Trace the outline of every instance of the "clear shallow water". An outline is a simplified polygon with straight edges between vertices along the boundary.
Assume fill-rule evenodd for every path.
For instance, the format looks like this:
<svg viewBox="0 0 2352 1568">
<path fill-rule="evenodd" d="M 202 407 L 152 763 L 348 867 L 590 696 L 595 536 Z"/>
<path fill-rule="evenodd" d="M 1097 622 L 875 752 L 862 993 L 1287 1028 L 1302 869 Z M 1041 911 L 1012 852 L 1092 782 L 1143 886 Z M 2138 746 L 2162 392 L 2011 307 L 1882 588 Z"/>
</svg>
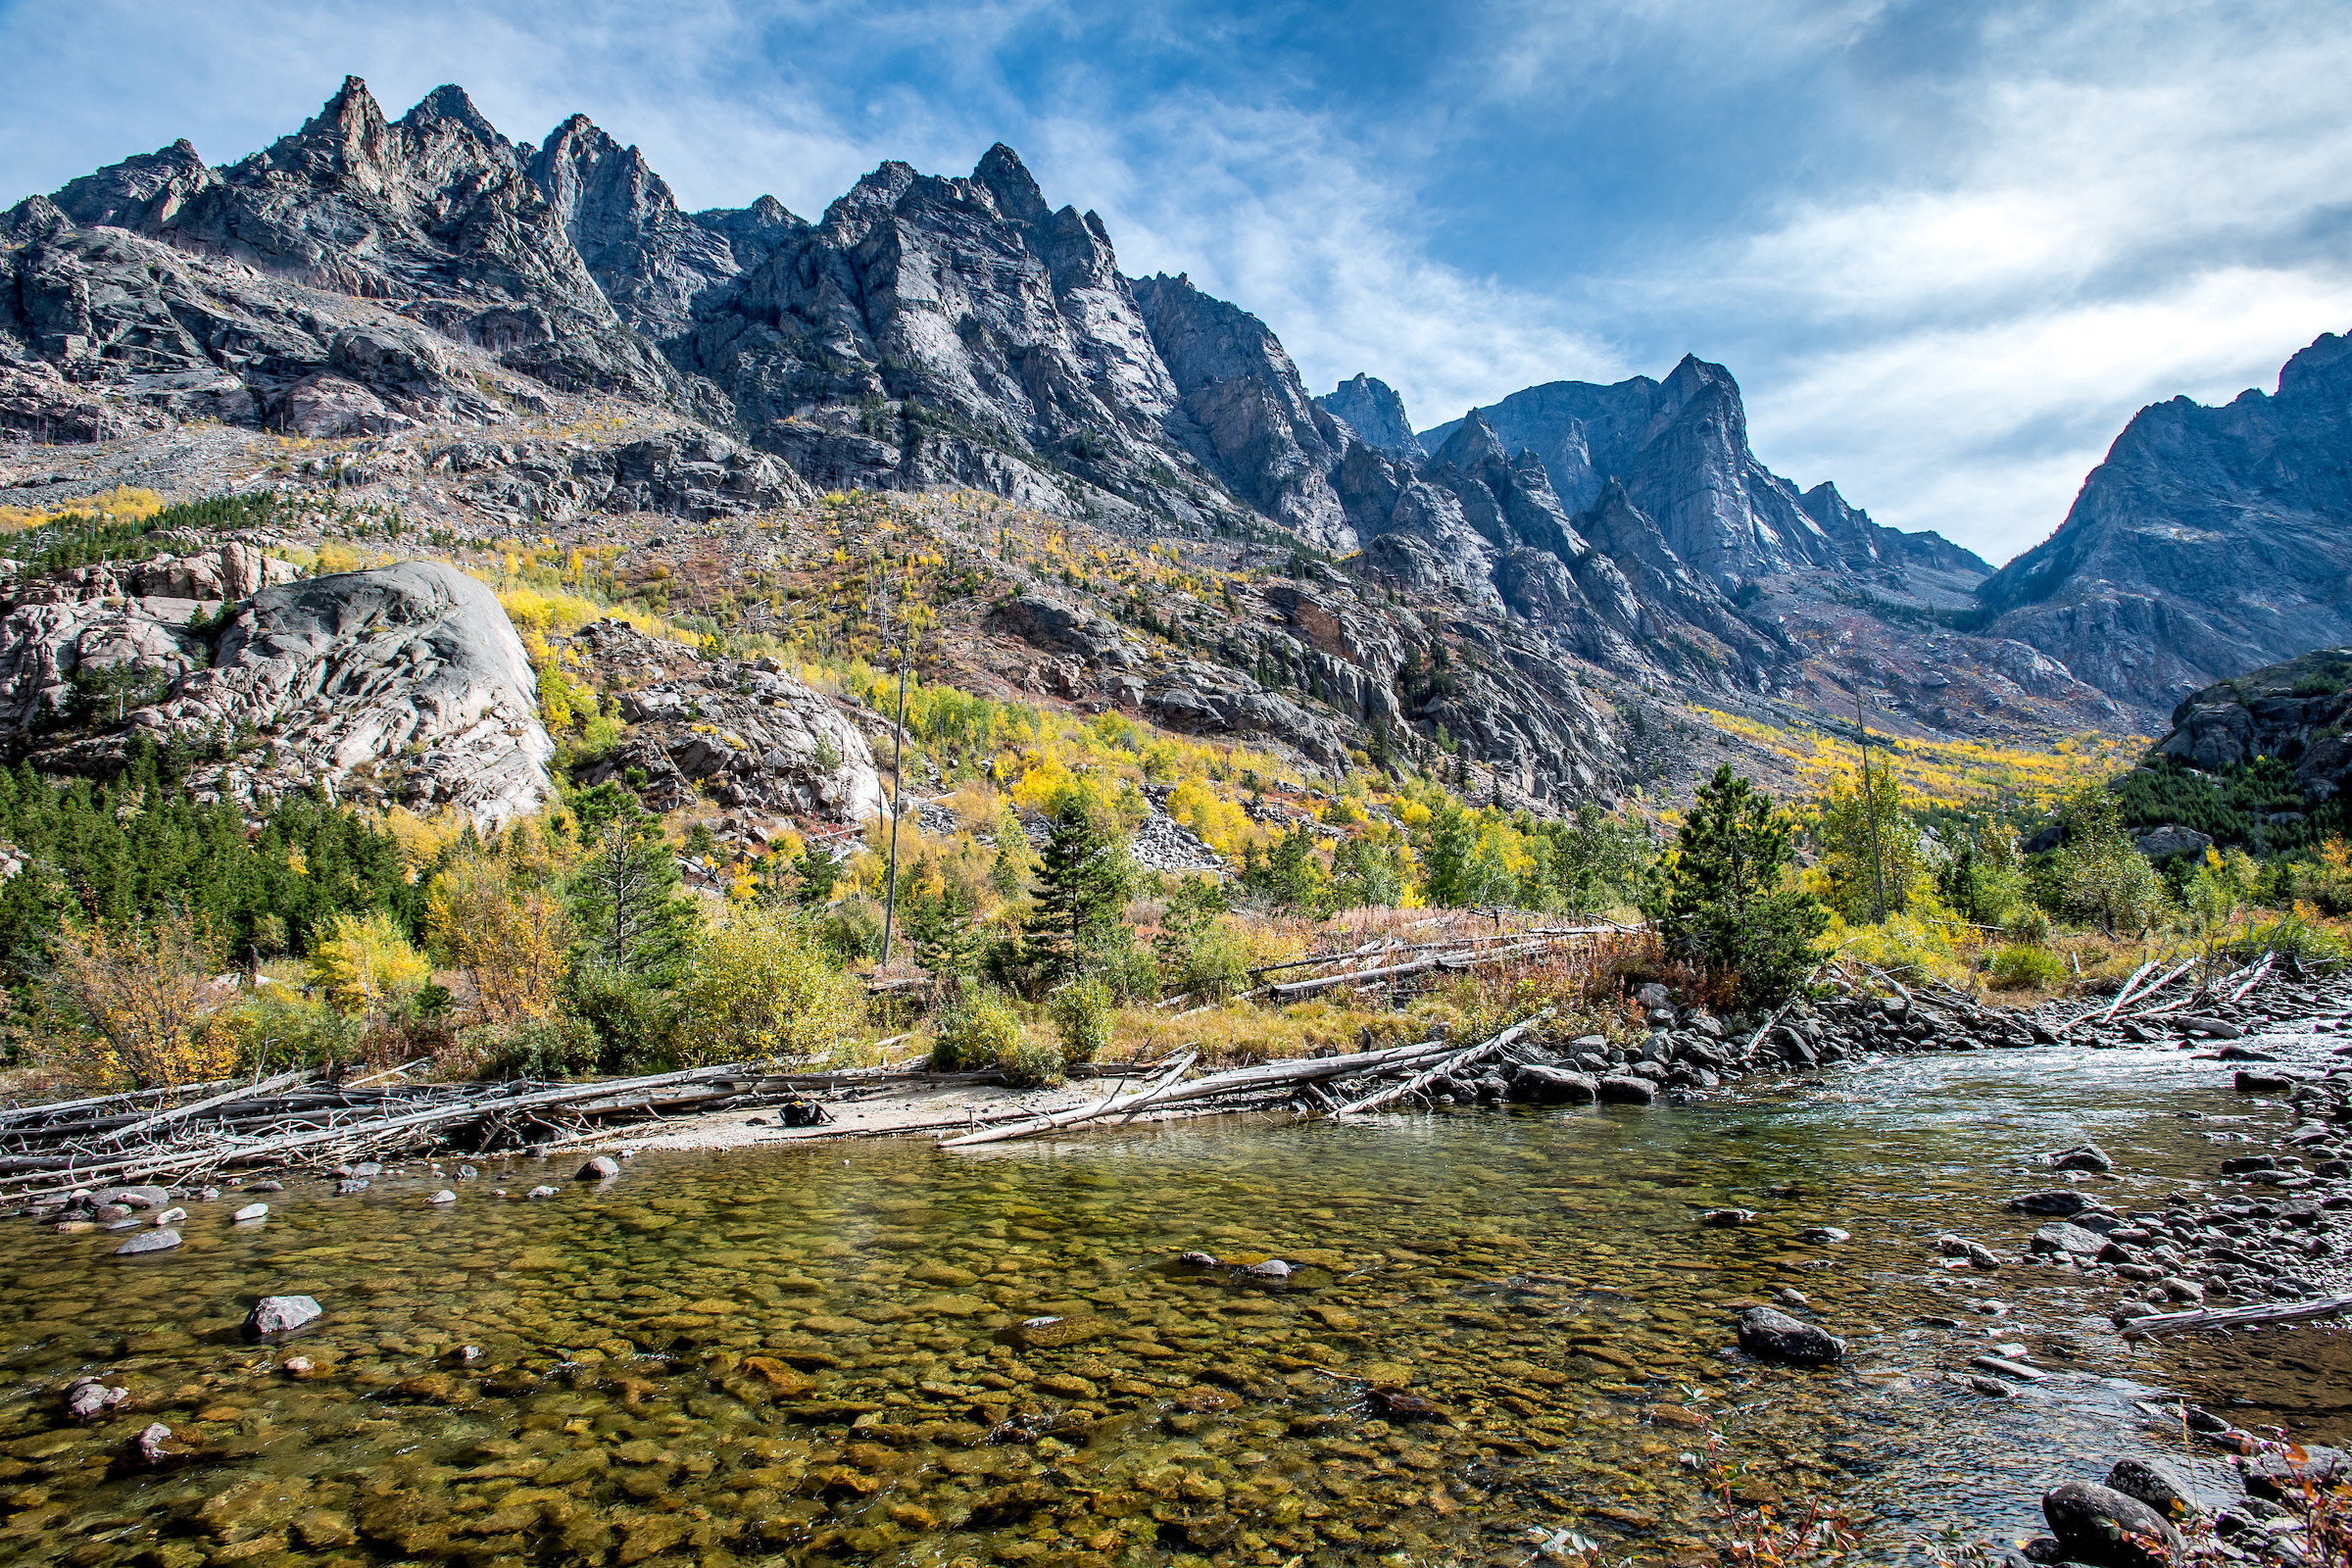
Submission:
<svg viewBox="0 0 2352 1568">
<path fill-rule="evenodd" d="M 1033 1562 L 1052 1568 L 1421 1558 L 1518 1563 L 1560 1526 L 1659 1558 L 1699 1555 L 1712 1505 L 1688 1456 L 1718 1432 L 1746 1501 L 1831 1492 L 1876 1517 L 1890 1558 L 1923 1531 L 2010 1538 L 2038 1530 L 2037 1495 L 2064 1474 L 2096 1475 L 2141 1443 L 2129 1402 L 2179 1370 L 2122 1344 L 2102 1316 L 2116 1292 L 2034 1268 L 1950 1273 L 1926 1246 L 1946 1229 L 2013 1251 L 2033 1226 L 1998 1203 L 2050 1178 L 2022 1170 L 2032 1153 L 2094 1137 L 2120 1163 L 2099 1196 L 2127 1210 L 2202 1189 L 2223 1138 L 2279 1114 L 2230 1093 L 2226 1068 L 2169 1054 L 2037 1051 L 1906 1058 L 1692 1109 L 1457 1110 L 1335 1125 L 1218 1119 L 957 1152 L 888 1143 L 638 1157 L 611 1184 L 564 1183 L 546 1163 L 487 1163 L 448 1211 L 422 1200 L 443 1180 L 418 1163 L 357 1199 L 298 1181 L 261 1228 L 230 1226 L 231 1200 L 193 1205 L 177 1252 L 118 1261 L 119 1234 L 60 1236 L 19 1220 L 0 1262 L 0 1552 L 12 1560 L 155 1564 L 420 1563 Z M 1841 1369 L 1783 1370 L 1730 1352 L 1736 1311 L 1789 1286 L 1851 1349 Z M 1944 1373 L 2006 1342 L 2061 1375 L 2002 1402 L 1954 1387 Z M 262 1294 L 313 1294 L 328 1316 L 286 1347 L 244 1345 L 237 1323 Z M 1173 1265 L 1192 1249 L 1302 1266 L 1286 1289 Z M 133 1391 L 129 1406 L 85 1426 L 65 1416 L 65 1383 L 87 1372 Z M 136 1432 L 160 1419 L 196 1451 L 160 1471 L 127 1457 Z M 1023 1319 L 1077 1320 L 1077 1344 L 1018 1344 Z M 1380 1388 L 1405 1389 L 1444 1417 L 1382 1416 Z M 1756 1209 L 1751 1228 L 1701 1229 L 1695 1215 L 1722 1205 Z M 519 1194 L 553 1173 L 564 1196 L 532 1204 Z M 1800 1241 L 1818 1223 L 1852 1233 L 1839 1247 Z"/>
</svg>

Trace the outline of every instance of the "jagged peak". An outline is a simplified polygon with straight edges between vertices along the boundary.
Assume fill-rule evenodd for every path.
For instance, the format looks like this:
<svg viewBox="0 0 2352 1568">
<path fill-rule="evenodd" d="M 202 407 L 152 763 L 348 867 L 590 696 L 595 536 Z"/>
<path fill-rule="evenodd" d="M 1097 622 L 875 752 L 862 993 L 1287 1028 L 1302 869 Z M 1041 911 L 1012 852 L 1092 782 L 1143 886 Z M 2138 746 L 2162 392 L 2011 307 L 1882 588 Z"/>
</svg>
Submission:
<svg viewBox="0 0 2352 1568">
<path fill-rule="evenodd" d="M 1506 456 L 1502 442 L 1489 422 L 1483 410 L 1472 408 L 1430 460 L 1431 467 L 1452 466 L 1465 471 L 1484 459 L 1505 460 Z"/>
<path fill-rule="evenodd" d="M 445 83 L 432 90 L 408 111 L 399 122 L 404 126 L 420 132 L 435 124 L 455 124 L 463 127 L 488 147 L 504 147 L 505 139 L 479 111 L 463 88 L 453 83 Z"/>
<path fill-rule="evenodd" d="M 974 167 L 972 180 L 992 193 L 1000 213 L 1012 221 L 1023 225 L 1043 224 L 1053 215 L 1040 186 L 1016 152 L 1004 143 L 997 142 L 990 147 Z"/>
</svg>

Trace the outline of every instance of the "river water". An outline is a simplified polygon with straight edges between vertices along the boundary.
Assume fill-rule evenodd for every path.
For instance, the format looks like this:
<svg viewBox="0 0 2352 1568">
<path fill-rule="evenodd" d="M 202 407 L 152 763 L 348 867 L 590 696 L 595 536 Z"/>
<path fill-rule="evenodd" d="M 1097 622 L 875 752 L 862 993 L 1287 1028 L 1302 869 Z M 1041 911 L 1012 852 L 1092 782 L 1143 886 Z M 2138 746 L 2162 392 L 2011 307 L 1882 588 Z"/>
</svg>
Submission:
<svg viewBox="0 0 2352 1568">
<path fill-rule="evenodd" d="M 2039 1530 L 2039 1493 L 2158 1442 L 2132 1404 L 2196 1370 L 2122 1342 L 2103 1316 L 2117 1293 L 2047 1268 L 1951 1271 L 1928 1245 L 1945 1230 L 2014 1252 L 2034 1225 L 1999 1201 L 2053 1181 L 2030 1156 L 2091 1137 L 2119 1162 L 2097 1196 L 2127 1211 L 2205 1191 L 2223 1141 L 2278 1126 L 2283 1109 L 2231 1094 L 2225 1065 L 2165 1053 L 2037 1050 L 1899 1058 L 1684 1108 L 1456 1109 L 1334 1124 L 1220 1117 L 948 1153 L 904 1141 L 638 1157 L 608 1183 L 567 1182 L 568 1164 L 486 1161 L 472 1182 L 415 1162 L 355 1198 L 297 1181 L 261 1225 L 232 1226 L 233 1198 L 193 1205 L 176 1252 L 117 1260 L 118 1235 L 12 1229 L 0 1267 L 0 1555 L 74 1564 L 464 1563 L 1036 1563 L 1042 1568 L 1445 1560 L 1519 1564 L 1564 1528 L 1618 1553 L 1698 1561 L 1718 1505 L 1704 1468 L 1741 1503 L 1832 1496 L 1864 1519 L 1883 1561 L 1923 1560 L 1920 1537 L 2011 1540 Z M 1737 1311 L 1792 1288 L 1851 1349 L 1842 1368 L 1793 1371 L 1732 1350 Z M 238 1322 L 265 1294 L 314 1295 L 327 1316 L 287 1346 L 244 1344 Z M 1948 1373 L 2005 1344 L 2053 1373 L 2003 1401 L 1955 1385 Z M 132 1391 L 130 1404 L 86 1426 L 66 1417 L 64 1386 L 86 1372 Z M 1287 1286 L 1175 1263 L 1185 1250 L 1297 1265 Z M 159 1420 L 194 1451 L 158 1469 L 136 1462 L 131 1440 Z M 1702 1228 L 1698 1213 L 1731 1205 L 1758 1212 L 1747 1228 Z M 1841 1245 L 1804 1241 L 1821 1224 L 1851 1233 Z M 1383 1405 L 1395 1389 L 1443 1413 Z"/>
</svg>

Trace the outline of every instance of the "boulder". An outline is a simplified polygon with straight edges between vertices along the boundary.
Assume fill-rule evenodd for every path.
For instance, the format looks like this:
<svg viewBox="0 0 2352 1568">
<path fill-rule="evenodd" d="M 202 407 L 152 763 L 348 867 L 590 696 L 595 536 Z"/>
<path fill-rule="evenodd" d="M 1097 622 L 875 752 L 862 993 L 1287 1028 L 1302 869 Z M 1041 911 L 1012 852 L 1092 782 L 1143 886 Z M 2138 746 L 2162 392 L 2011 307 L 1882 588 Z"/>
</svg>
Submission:
<svg viewBox="0 0 2352 1568">
<path fill-rule="evenodd" d="M 1739 1342 L 1742 1349 L 1760 1358 L 1805 1365 L 1820 1365 L 1840 1362 L 1846 1350 L 1843 1342 L 1823 1329 L 1773 1308 L 1759 1306 L 1746 1310 L 1739 1320 Z"/>
<path fill-rule="evenodd" d="M 2004 1205 L 2009 1211 L 2071 1217 L 2096 1206 L 2084 1194 L 2068 1189 L 2059 1189 L 2022 1196 L 2010 1200 Z"/>
<path fill-rule="evenodd" d="M 2168 1519 L 2185 1519 L 2198 1511 L 2187 1475 L 2180 1467 L 2166 1459 L 2126 1458 L 2112 1467 L 2104 1486 L 2150 1506 Z"/>
<path fill-rule="evenodd" d="M 2179 1536 L 2165 1517 L 2145 1502 L 2111 1488 L 2073 1479 L 2048 1492 L 2043 1498 L 2043 1514 L 2056 1538 L 2074 1559 L 2114 1568 L 2170 1568 L 2181 1546 Z"/>
<path fill-rule="evenodd" d="M 576 1180 L 604 1180 L 617 1177 L 620 1169 L 618 1162 L 610 1155 L 598 1155 L 586 1162 L 575 1174 Z"/>
<path fill-rule="evenodd" d="M 1510 1080 L 1513 1097 L 1528 1102 L 1544 1104 L 1583 1104 L 1592 1102 L 1598 1097 L 1598 1086 L 1593 1078 L 1586 1074 L 1539 1064 L 1522 1065 Z"/>
<path fill-rule="evenodd" d="M 1647 1105 L 1654 1102 L 1656 1096 L 1656 1086 L 1644 1078 L 1626 1075 L 1610 1075 L 1599 1078 L 1595 1087 L 1597 1099 L 1600 1102 Z"/>
<path fill-rule="evenodd" d="M 132 712 L 129 734 L 103 737 L 50 756 L 51 764 L 74 771 L 101 766 L 134 736 L 203 740 L 243 727 L 271 734 L 280 794 L 318 782 L 339 790 L 356 770 L 401 760 L 400 801 L 421 810 L 454 807 L 486 832 L 540 808 L 552 791 L 548 770 L 555 749 L 539 716 L 535 673 L 493 590 L 450 565 L 408 562 L 262 588 L 222 635 L 213 666 L 181 676 L 162 702 Z M 244 765 L 235 770 L 249 791 L 269 771 Z M 226 771 L 216 770 L 214 788 L 226 788 Z"/>
<path fill-rule="evenodd" d="M 2113 1159 L 2094 1144 L 2086 1144 L 2059 1151 L 2044 1156 L 2047 1163 L 2055 1169 L 2105 1172 L 2113 1167 Z"/>
<path fill-rule="evenodd" d="M 2029 1244 L 2030 1250 L 2038 1253 L 2059 1255 L 2082 1260 L 2095 1259 L 2109 1245 L 2102 1235 L 2079 1226 L 2061 1222 L 2043 1226 L 2034 1233 Z"/>
<path fill-rule="evenodd" d="M 310 1296 L 271 1296 L 262 1298 L 249 1312 L 244 1322 L 243 1331 L 249 1339 L 266 1340 L 287 1335 L 321 1317 L 324 1309 Z"/>
<path fill-rule="evenodd" d="M 2165 824 L 2137 836 L 2135 845 L 2140 854 L 2152 860 L 2158 860 L 2177 856 L 2201 856 L 2214 843 L 2210 836 L 2179 824 Z"/>
</svg>

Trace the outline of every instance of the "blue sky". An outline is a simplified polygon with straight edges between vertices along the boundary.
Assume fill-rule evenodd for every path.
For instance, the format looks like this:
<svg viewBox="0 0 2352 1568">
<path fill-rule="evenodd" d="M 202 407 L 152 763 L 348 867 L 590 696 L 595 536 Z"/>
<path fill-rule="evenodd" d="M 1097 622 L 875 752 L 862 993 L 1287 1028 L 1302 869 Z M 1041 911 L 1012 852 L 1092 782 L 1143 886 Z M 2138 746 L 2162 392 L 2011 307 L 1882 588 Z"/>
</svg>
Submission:
<svg viewBox="0 0 2352 1568">
<path fill-rule="evenodd" d="M 764 191 L 810 217 L 884 157 L 958 173 L 999 138 L 1022 152 L 1052 199 L 1102 212 L 1128 271 L 1180 270 L 1266 318 L 1318 391 L 1362 368 L 1396 384 L 1424 428 L 1538 380 L 1663 374 L 1686 350 L 1729 365 L 1745 388 L 1758 455 L 1802 485 L 1829 478 L 1883 522 L 1938 529 L 1998 561 L 2045 536 L 2135 408 L 2180 393 L 2214 402 L 2274 381 L 2280 362 L 2324 331 L 2352 329 L 2352 9 L 2337 3 L 1920 5 L 1802 0 L 1646 0 L 1615 6 L 956 3 L 624 5 L 606 0 L 421 0 L 403 6 L 212 0 L 207 6 L 0 0 L 0 57 L 16 62 L 0 111 L 0 203 L 185 134 L 210 161 L 234 159 L 297 125 L 352 71 L 396 114 L 439 82 L 458 80 L 508 134 L 531 141 L 574 110 L 643 147 L 688 206 L 738 205 Z"/>
</svg>

